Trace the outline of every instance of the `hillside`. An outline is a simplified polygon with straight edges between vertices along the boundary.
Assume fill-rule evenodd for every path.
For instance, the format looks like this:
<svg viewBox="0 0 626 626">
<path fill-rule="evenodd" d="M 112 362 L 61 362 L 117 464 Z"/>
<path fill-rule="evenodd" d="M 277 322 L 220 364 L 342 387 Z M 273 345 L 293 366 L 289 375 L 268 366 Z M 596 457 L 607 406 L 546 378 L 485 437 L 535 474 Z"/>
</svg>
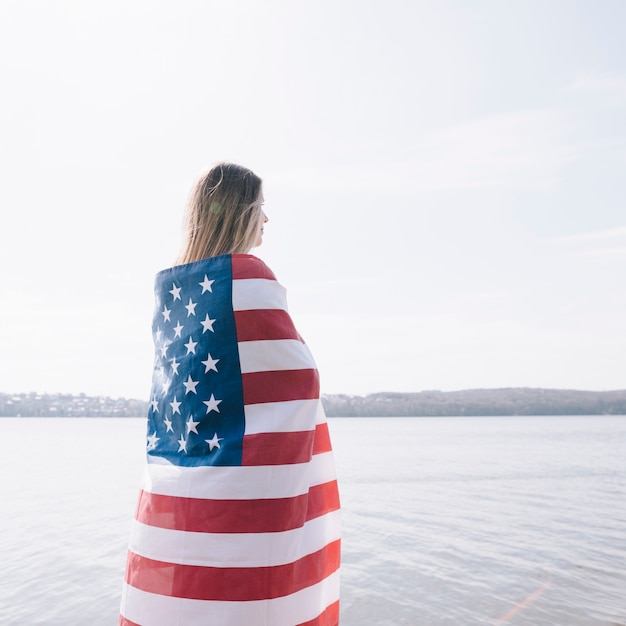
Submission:
<svg viewBox="0 0 626 626">
<path fill-rule="evenodd" d="M 12 394 L 0 393 L 0 417 L 128 417 L 142 416 L 146 414 L 148 403 L 144 401 L 130 399 L 95 396 L 63 394 L 42 394 L 31 392 L 32 393 Z"/>
<path fill-rule="evenodd" d="M 323 395 L 322 400 L 328 416 L 360 417 L 377 416 L 495 416 L 518 415 L 601 415 L 605 414 L 626 415 L 626 390 L 596 392 L 590 391 L 523 388 L 507 388 L 503 389 L 478 389 L 447 392 L 429 391 L 410 393 L 381 392 L 365 396 L 343 395 Z M 139 417 L 147 414 L 148 402 L 142 400 L 66 394 L 40 394 L 32 393 L 10 394 L 0 393 L 0 417 L 12 417 L 16 416 L 39 417 Z"/>
<path fill-rule="evenodd" d="M 526 415 L 590 415 L 613 414 L 626 415 L 626 390 L 595 392 L 589 391 L 524 388 L 506 388 L 502 389 L 479 389 L 448 392 L 432 391 L 425 391 L 417 393 L 379 393 L 362 396 L 337 395 L 324 397 L 324 404 L 328 415 L 341 416 L 471 416 Z"/>
</svg>

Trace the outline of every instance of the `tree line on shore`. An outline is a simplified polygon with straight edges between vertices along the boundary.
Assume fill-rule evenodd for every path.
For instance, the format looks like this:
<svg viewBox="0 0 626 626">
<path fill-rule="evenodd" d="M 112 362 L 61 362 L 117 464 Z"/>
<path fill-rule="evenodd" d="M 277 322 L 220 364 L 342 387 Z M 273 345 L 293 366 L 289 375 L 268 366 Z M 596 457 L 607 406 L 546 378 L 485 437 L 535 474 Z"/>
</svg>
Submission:
<svg viewBox="0 0 626 626">
<path fill-rule="evenodd" d="M 29 392 L 31 393 L 12 394 L 0 393 L 0 417 L 136 417 L 146 415 L 148 402 L 132 399 L 97 396 L 89 396 L 85 394 L 52 394 Z"/>
<path fill-rule="evenodd" d="M 609 414 L 626 415 L 626 390 L 594 392 L 588 391 L 527 388 L 504 388 L 500 389 L 477 389 L 445 392 L 439 391 L 426 391 L 414 393 L 400 393 L 384 392 L 361 396 L 340 395 L 326 396 L 322 399 L 328 415 L 349 417 L 388 416 L 443 417 L 462 416 L 599 415 Z"/>
<path fill-rule="evenodd" d="M 525 388 L 503 388 L 499 389 L 478 389 L 446 392 L 438 391 L 425 391 L 411 393 L 383 392 L 362 396 L 341 394 L 321 396 L 328 417 L 393 417 L 412 416 L 419 417 L 547 415 L 626 415 L 626 390 L 608 391 L 590 391 Z M 31 392 L 18 394 L 0 393 L 0 417 L 140 417 L 147 414 L 149 402 L 133 399 L 65 394 L 40 394 Z"/>
</svg>

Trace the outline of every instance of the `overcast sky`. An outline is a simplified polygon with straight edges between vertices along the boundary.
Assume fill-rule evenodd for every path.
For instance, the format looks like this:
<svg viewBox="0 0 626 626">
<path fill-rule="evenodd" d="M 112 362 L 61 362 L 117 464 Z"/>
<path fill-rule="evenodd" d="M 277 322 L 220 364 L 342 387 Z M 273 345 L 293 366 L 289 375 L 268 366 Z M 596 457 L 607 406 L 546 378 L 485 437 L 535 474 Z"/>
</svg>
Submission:
<svg viewBox="0 0 626 626">
<path fill-rule="evenodd" d="M 529 386 L 596 390 L 626 388 L 626 4 L 620 0 L 413 0 L 256 1 L 4 0 L 0 5 L 0 107 L 1 223 L 0 392 L 70 392 L 148 398 L 153 357 L 151 333 L 153 274 L 170 265 L 179 248 L 181 218 L 192 183 L 214 162 L 226 158 L 251 168 L 263 178 L 267 215 L 265 242 L 257 251 L 287 288 L 292 316 L 316 357 L 326 394 Z"/>
</svg>

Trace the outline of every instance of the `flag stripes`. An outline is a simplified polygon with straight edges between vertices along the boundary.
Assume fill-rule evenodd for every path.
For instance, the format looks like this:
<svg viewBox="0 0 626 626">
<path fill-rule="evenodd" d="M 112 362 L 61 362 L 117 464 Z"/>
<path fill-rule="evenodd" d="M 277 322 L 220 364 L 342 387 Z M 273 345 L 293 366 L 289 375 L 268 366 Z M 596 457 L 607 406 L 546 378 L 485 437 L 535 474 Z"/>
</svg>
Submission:
<svg viewBox="0 0 626 626">
<path fill-rule="evenodd" d="M 238 341 L 243 342 L 259 340 L 301 340 L 300 336 L 286 310 L 279 309 L 257 310 L 235 310 L 234 315 Z"/>
<path fill-rule="evenodd" d="M 302 623 L 296 626 L 328 626 L 338 624 L 339 620 L 339 601 L 337 601 L 332 604 L 321 614 L 315 618 L 306 622 Z"/>
<path fill-rule="evenodd" d="M 128 609 L 126 616 L 134 624 L 144 626 L 153 624 L 195 626 L 206 626 L 209 615 L 211 624 L 222 625 L 231 624 L 236 626 L 264 624 L 274 626 L 292 626 L 310 623 L 321 626 L 334 626 L 339 622 L 326 620 L 333 615 L 327 613 L 327 608 L 339 601 L 339 575 L 336 571 L 320 583 L 311 586 L 291 595 L 278 598 L 237 603 L 226 603 L 219 601 L 207 601 L 163 596 L 142 591 L 125 584 L 123 588 L 123 603 Z"/>
<path fill-rule="evenodd" d="M 316 551 L 292 562 L 281 565 L 258 567 L 213 567 L 177 564 L 150 559 L 130 552 L 127 583 L 135 588 L 152 593 L 190 599 L 209 600 L 217 600 L 227 602 L 242 602 L 271 599 L 293 594 L 314 584 L 335 572 L 339 568 L 340 542 L 336 540 Z"/>
<path fill-rule="evenodd" d="M 309 462 L 313 453 L 321 453 L 331 451 L 327 426 L 319 424 L 314 431 L 275 433 L 274 432 L 245 435 L 243 440 L 242 457 L 242 465 L 246 466 L 257 465 L 279 465 L 303 463 Z"/>
<path fill-rule="evenodd" d="M 313 399 L 319 397 L 319 383 L 317 369 L 312 369 L 277 371 L 257 372 L 242 374 L 244 405 L 251 404 L 286 401 L 302 399 Z"/>
<path fill-rule="evenodd" d="M 321 517 L 316 517 L 292 529 L 279 532 L 239 533 L 225 533 L 195 532 L 188 530 L 176 530 L 144 524 L 137 520 L 133 522 L 133 540 L 129 548 L 136 554 L 156 560 L 189 565 L 233 566 L 233 546 L 237 546 L 238 559 L 236 563 L 237 567 L 252 567 L 284 564 L 292 561 L 301 554 L 309 554 L 317 551 L 327 544 L 340 538 L 340 513 L 338 509 Z"/>
<path fill-rule="evenodd" d="M 288 314 L 285 290 L 265 263 L 249 255 L 217 257 L 166 271 L 160 279 L 153 330 L 159 335 L 155 345 L 162 365 L 155 380 L 154 406 L 150 418 L 148 466 L 131 533 L 120 620 L 121 626 L 219 625 L 292 626 L 337 626 L 339 615 L 340 506 L 329 431 L 319 393 L 319 378 L 314 360 Z M 171 446 L 168 429 L 175 428 L 176 446 Z"/>
<path fill-rule="evenodd" d="M 323 454 L 332 451 L 330 435 L 327 423 L 317 424 L 315 435 L 313 450 L 313 455 Z"/>
<path fill-rule="evenodd" d="M 332 452 L 314 455 L 309 463 L 280 466 L 253 466 L 249 467 L 203 466 L 191 467 L 175 466 L 164 460 L 160 463 L 152 462 L 148 465 L 144 483 L 144 489 L 153 493 L 175 496 L 183 494 L 193 498 L 246 500 L 259 498 L 259 490 L 262 490 L 264 498 L 284 498 L 308 493 L 310 487 L 335 480 L 336 476 Z"/>
<path fill-rule="evenodd" d="M 232 303 L 234 311 L 252 311 L 260 309 L 258 294 L 260 292 L 264 292 L 264 300 L 262 309 L 267 310 L 282 310 L 287 311 L 286 291 L 285 288 L 274 280 L 260 279 L 244 279 L 242 280 L 234 280 L 232 290 Z"/>
<path fill-rule="evenodd" d="M 308 400 L 296 400 L 245 406 L 245 431 L 246 435 L 261 432 L 282 432 L 301 431 L 312 427 L 312 422 L 316 425 L 327 423 L 322 404 L 317 398 Z"/>
<path fill-rule="evenodd" d="M 315 431 L 306 431 L 302 432 L 276 433 L 262 433 L 244 436 L 242 454 L 242 465 L 246 466 L 267 465 L 281 465 L 303 463 L 307 463 L 311 457 L 315 435 Z"/>
<path fill-rule="evenodd" d="M 310 487 L 307 493 L 289 498 L 271 498 L 240 500 L 229 500 L 207 499 L 160 495 L 145 491 L 141 492 L 135 518 L 141 523 L 161 528 L 194 532 L 221 533 L 279 532 L 294 529 L 310 520 L 339 509 L 336 480 L 323 484 Z"/>
<path fill-rule="evenodd" d="M 301 340 L 281 339 L 280 340 L 239 342 L 238 347 L 242 374 L 257 372 L 289 370 L 311 369 L 311 358 L 309 349 Z"/>
<path fill-rule="evenodd" d="M 277 282 L 276 276 L 270 268 L 262 261 L 258 258 L 251 255 L 240 255 L 236 254 L 232 256 L 232 280 L 238 283 L 244 279 L 265 279 L 270 281 Z"/>
</svg>

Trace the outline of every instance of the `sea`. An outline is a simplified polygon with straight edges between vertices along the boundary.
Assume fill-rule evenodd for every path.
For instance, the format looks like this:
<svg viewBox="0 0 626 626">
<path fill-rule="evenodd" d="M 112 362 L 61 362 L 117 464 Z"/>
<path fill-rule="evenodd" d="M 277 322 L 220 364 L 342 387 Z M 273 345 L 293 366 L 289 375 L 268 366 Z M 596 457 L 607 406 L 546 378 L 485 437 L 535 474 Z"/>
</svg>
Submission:
<svg viewBox="0 0 626 626">
<path fill-rule="evenodd" d="M 341 626 L 421 625 L 426 626 L 522 625 L 541 626 L 626 626 L 626 416 L 554 416 L 546 417 L 329 418 L 342 500 L 343 532 Z M 0 418 L 0 567 L 0 626 L 114 626 L 117 622 L 128 535 L 143 471 L 145 430 L 143 418 Z"/>
</svg>

